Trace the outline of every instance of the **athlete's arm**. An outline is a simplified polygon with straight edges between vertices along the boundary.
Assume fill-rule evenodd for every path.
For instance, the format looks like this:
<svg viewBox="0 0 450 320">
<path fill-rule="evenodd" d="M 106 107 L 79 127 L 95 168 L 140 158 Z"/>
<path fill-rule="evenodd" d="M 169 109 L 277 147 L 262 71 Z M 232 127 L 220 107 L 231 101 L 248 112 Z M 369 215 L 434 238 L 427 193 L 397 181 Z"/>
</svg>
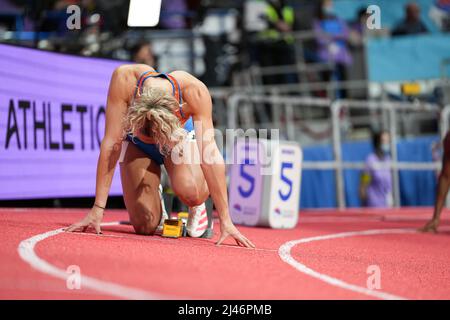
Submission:
<svg viewBox="0 0 450 320">
<path fill-rule="evenodd" d="M 127 110 L 127 103 L 129 95 L 130 85 L 130 70 L 129 66 L 123 66 L 116 69 L 113 74 L 110 83 L 107 101 L 105 132 L 100 148 L 100 152 L 97 165 L 95 205 L 83 220 L 70 226 L 66 231 L 73 231 L 80 230 L 84 232 L 87 228 L 92 227 L 99 233 L 101 232 L 100 225 L 103 215 L 103 209 L 106 205 L 108 196 L 117 162 L 121 151 L 121 145 L 123 137 L 122 120 Z"/>
<path fill-rule="evenodd" d="M 204 84 L 196 79 L 185 91 L 185 100 L 188 104 L 190 109 L 189 111 L 193 118 L 197 143 L 201 157 L 201 168 L 203 172 L 212 198 L 219 215 L 221 226 L 221 236 L 217 244 L 220 245 L 228 236 L 232 236 L 239 245 L 255 248 L 254 244 L 239 232 L 232 222 L 229 215 L 225 168 L 224 160 L 218 148 L 214 138 L 214 129 L 212 119 L 212 104 L 211 97 L 208 90 Z"/>
</svg>

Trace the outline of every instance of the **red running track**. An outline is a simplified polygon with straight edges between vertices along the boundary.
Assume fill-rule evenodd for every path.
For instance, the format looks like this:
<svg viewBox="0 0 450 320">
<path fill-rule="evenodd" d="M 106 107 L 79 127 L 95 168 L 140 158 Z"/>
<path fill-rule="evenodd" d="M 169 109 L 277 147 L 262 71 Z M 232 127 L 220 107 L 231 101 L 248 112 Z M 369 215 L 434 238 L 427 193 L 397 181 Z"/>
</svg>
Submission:
<svg viewBox="0 0 450 320">
<path fill-rule="evenodd" d="M 131 226 L 123 225 L 103 226 L 103 235 L 72 233 L 48 233 L 82 218 L 87 211 L 83 209 L 6 209 L 0 209 L 1 240 L 0 253 L 0 299 L 116 299 L 125 298 L 150 299 L 154 298 L 209 299 L 373 299 L 394 298 L 417 299 L 450 299 L 450 212 L 444 212 L 439 235 L 415 233 L 415 229 L 423 225 L 432 212 L 431 208 L 405 208 L 394 210 L 357 209 L 342 211 L 322 210 L 301 212 L 298 226 L 291 230 L 239 227 L 258 246 L 257 251 L 236 247 L 230 238 L 225 246 L 217 247 L 213 243 L 219 237 L 216 227 L 214 239 L 168 239 L 157 236 L 141 236 L 134 234 Z M 79 266 L 81 273 L 81 290 L 68 290 L 66 284 L 67 268 L 72 265 Z M 372 265 L 379 266 L 381 289 L 368 290 L 366 285 L 368 277 L 367 268 Z M 105 214 L 105 223 L 128 219 L 126 211 L 111 211 Z M 285 250 L 290 243 L 292 247 L 288 255 Z"/>
</svg>

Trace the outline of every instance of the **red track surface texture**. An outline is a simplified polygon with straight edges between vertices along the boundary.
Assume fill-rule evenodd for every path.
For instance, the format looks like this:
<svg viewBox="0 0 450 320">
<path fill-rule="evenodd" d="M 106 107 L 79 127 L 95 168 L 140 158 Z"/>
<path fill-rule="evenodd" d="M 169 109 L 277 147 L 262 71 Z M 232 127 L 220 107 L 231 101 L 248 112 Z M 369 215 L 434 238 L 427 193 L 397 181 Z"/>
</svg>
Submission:
<svg viewBox="0 0 450 320">
<path fill-rule="evenodd" d="M 83 217 L 87 210 L 23 209 L 0 209 L 1 240 L 0 255 L 0 299 L 106 299 L 129 298 L 236 299 L 377 299 L 382 298 L 431 299 L 450 299 L 450 213 L 445 211 L 440 233 L 436 235 L 415 233 L 413 229 L 422 226 L 431 213 L 431 209 L 410 208 L 394 210 L 301 211 L 299 226 L 291 230 L 239 227 L 258 246 L 257 251 L 236 247 L 230 238 L 226 246 L 216 247 L 214 243 L 218 236 L 218 227 L 213 240 L 188 238 L 167 239 L 156 236 L 141 236 L 134 234 L 131 226 L 121 225 L 103 226 L 103 236 L 77 233 L 65 233 L 47 234 L 48 231 L 59 229 Z M 79 266 L 81 273 L 81 290 L 68 290 L 66 284 L 66 269 L 72 265 Z M 366 285 L 368 277 L 367 268 L 372 265 L 379 266 L 381 289 L 368 290 Z M 107 211 L 104 222 L 127 220 L 125 211 Z"/>
</svg>

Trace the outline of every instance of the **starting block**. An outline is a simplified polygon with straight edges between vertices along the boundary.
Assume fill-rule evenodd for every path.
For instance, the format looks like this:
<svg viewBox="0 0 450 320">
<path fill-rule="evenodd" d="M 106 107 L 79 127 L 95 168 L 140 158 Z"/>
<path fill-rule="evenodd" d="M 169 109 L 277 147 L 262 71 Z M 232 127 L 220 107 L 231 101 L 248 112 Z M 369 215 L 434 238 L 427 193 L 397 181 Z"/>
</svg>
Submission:
<svg viewBox="0 0 450 320">
<path fill-rule="evenodd" d="M 173 238 L 186 237 L 188 236 L 187 231 L 187 221 L 189 216 L 189 212 L 179 212 L 175 218 L 167 219 L 164 220 L 161 236 Z M 212 238 L 213 234 L 212 230 L 212 226 L 209 224 L 212 224 L 212 216 L 208 215 L 208 227 L 204 234 L 199 238 Z"/>
<path fill-rule="evenodd" d="M 237 140 L 233 150 L 230 178 L 229 205 L 231 218 L 234 223 L 251 226 L 262 226 L 274 228 L 294 228 L 298 221 L 300 196 L 302 151 L 298 143 L 286 141 L 270 141 L 272 140 L 242 138 Z"/>
<path fill-rule="evenodd" d="M 206 205 L 208 220 L 208 224 L 207 228 L 204 233 L 200 238 L 205 238 L 209 239 L 213 237 L 214 233 L 213 232 L 213 203 L 210 197 L 205 202 L 205 207 Z M 172 220 L 181 220 L 184 225 L 182 232 L 182 236 L 188 236 L 186 228 L 189 213 L 185 211 L 189 208 L 183 204 L 181 204 L 181 211 L 176 214 L 176 219 L 174 216 Z M 163 197 L 162 206 L 170 213 L 174 212 L 174 208 L 173 202 L 175 198 L 173 191 L 169 190 L 169 192 L 163 193 Z M 160 236 L 165 236 L 162 232 Z M 169 214 L 169 217 L 173 215 Z"/>
<path fill-rule="evenodd" d="M 164 222 L 162 235 L 163 237 L 178 238 L 182 236 L 183 236 L 183 232 L 185 228 L 185 224 L 184 226 L 182 219 L 166 219 Z"/>
</svg>

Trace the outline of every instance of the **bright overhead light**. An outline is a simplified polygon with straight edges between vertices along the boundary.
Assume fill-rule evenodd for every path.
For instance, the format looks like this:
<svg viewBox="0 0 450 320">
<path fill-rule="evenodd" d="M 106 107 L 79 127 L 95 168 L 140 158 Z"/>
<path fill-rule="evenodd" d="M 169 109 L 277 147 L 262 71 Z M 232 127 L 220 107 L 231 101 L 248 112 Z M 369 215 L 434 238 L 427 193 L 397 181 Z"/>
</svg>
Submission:
<svg viewBox="0 0 450 320">
<path fill-rule="evenodd" d="M 129 12 L 128 17 L 127 25 L 130 27 L 152 27 L 156 26 L 159 22 L 161 6 L 161 0 L 130 0 Z"/>
</svg>

